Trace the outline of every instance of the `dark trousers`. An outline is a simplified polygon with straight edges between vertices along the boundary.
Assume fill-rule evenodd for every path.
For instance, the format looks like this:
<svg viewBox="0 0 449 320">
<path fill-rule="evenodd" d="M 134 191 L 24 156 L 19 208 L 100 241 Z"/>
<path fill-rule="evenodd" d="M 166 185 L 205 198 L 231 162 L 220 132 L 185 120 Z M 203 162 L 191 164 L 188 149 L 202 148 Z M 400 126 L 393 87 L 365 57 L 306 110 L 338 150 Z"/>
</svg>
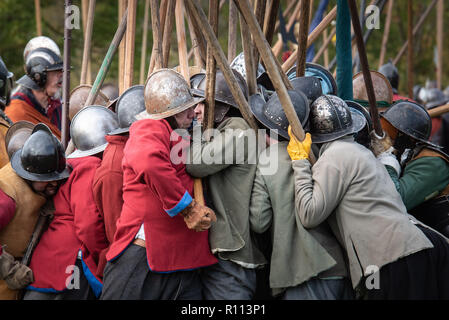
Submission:
<svg viewBox="0 0 449 320">
<path fill-rule="evenodd" d="M 446 239 L 428 228 L 418 225 L 420 229 L 432 243 L 435 248 L 429 248 L 407 256 L 384 266 L 380 270 L 380 282 L 379 289 L 366 290 L 364 298 L 378 300 L 400 300 L 449 299 L 449 245 Z"/>
<path fill-rule="evenodd" d="M 158 273 L 150 271 L 147 261 L 146 248 L 131 244 L 122 255 L 112 262 L 108 262 L 105 268 L 103 290 L 100 299 L 105 300 L 198 300 L 202 299 L 201 288 L 201 284 L 198 270 L 173 272 L 169 273 Z"/>
</svg>

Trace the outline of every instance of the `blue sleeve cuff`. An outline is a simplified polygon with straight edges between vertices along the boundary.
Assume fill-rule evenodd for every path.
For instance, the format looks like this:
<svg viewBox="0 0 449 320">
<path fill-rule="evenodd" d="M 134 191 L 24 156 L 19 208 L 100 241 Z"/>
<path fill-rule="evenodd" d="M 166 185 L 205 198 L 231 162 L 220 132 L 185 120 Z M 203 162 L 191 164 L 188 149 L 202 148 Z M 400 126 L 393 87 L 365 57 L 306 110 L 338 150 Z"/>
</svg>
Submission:
<svg viewBox="0 0 449 320">
<path fill-rule="evenodd" d="M 172 217 L 176 216 L 176 215 L 187 207 L 193 200 L 188 191 L 186 191 L 181 199 L 176 206 L 169 210 L 165 210 L 169 216 L 170 215 Z"/>
</svg>

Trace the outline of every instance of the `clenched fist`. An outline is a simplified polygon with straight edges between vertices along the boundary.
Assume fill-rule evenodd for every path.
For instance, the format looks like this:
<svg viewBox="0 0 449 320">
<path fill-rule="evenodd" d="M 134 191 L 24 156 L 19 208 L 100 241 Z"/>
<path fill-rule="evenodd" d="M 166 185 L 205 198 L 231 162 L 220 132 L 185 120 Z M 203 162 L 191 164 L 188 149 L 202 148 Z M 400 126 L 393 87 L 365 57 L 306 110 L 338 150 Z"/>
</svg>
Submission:
<svg viewBox="0 0 449 320">
<path fill-rule="evenodd" d="M 204 231 L 210 228 L 211 224 L 216 221 L 216 216 L 213 210 L 196 202 L 195 200 L 192 200 L 191 204 L 182 211 L 180 212 L 183 217 L 186 224 L 188 228 L 197 231 Z"/>
</svg>

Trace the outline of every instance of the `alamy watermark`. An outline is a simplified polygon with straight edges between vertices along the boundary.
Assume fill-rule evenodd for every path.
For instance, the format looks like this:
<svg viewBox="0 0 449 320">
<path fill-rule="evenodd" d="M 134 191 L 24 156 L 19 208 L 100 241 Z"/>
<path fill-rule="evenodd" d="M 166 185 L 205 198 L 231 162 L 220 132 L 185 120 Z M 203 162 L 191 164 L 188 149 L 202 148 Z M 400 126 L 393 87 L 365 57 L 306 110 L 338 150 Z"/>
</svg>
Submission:
<svg viewBox="0 0 449 320">
<path fill-rule="evenodd" d="M 375 29 L 380 29 L 380 9 L 378 6 L 374 5 L 370 5 L 366 7 L 365 12 L 366 19 L 365 20 L 365 25 L 368 30 Z"/>
<path fill-rule="evenodd" d="M 76 5 L 70 5 L 65 8 L 65 12 L 68 16 L 65 19 L 65 27 L 68 29 L 80 29 L 80 10 L 78 6 Z"/>
</svg>

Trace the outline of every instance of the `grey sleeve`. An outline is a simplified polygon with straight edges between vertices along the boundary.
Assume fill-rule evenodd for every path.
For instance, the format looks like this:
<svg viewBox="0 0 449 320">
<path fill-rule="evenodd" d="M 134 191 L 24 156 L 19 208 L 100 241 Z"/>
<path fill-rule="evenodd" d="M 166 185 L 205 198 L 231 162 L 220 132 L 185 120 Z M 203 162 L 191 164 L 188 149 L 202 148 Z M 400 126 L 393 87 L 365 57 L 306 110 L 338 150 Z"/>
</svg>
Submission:
<svg viewBox="0 0 449 320">
<path fill-rule="evenodd" d="M 249 214 L 251 231 L 252 230 L 257 233 L 263 233 L 271 226 L 273 218 L 273 214 L 271 202 L 269 194 L 265 183 L 263 178 L 258 167 L 256 174 L 253 185 L 250 204 L 250 212 Z"/>
<path fill-rule="evenodd" d="M 327 218 L 336 208 L 344 195 L 343 180 L 339 170 L 334 166 L 330 164 L 319 165 L 315 164 L 313 174 L 311 166 L 308 160 L 297 160 L 292 162 L 292 166 L 294 171 L 295 191 L 295 210 L 299 217 L 302 224 L 307 228 L 313 228 L 317 226 L 327 219 Z"/>
</svg>

